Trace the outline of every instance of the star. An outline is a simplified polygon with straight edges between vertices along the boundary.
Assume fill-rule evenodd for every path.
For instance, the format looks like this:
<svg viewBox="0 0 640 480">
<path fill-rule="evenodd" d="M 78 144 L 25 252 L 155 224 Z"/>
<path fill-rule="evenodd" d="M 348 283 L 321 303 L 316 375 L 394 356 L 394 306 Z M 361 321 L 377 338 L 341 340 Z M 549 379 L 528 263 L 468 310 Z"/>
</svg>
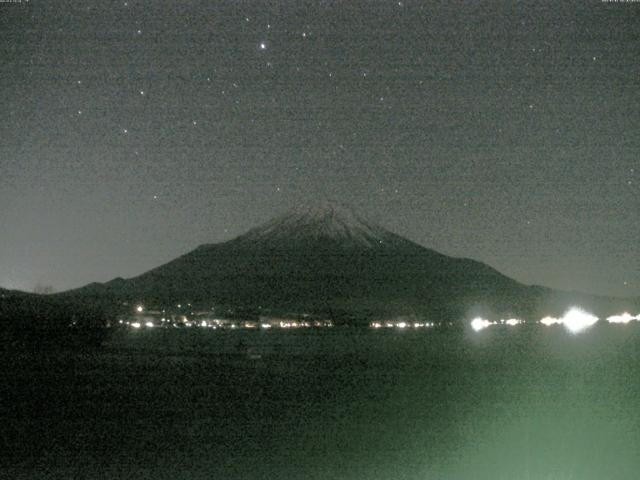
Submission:
<svg viewBox="0 0 640 480">
<path fill-rule="evenodd" d="M 128 129 L 124 128 L 126 129 L 123 129 L 123 133 L 126 134 L 128 134 Z"/>
<path fill-rule="evenodd" d="M 260 50 L 266 50 L 267 46 L 265 42 L 261 42 L 259 45 Z"/>
<path fill-rule="evenodd" d="M 144 96 L 145 94 L 146 93 L 142 90 L 139 91 L 140 95 Z"/>
</svg>

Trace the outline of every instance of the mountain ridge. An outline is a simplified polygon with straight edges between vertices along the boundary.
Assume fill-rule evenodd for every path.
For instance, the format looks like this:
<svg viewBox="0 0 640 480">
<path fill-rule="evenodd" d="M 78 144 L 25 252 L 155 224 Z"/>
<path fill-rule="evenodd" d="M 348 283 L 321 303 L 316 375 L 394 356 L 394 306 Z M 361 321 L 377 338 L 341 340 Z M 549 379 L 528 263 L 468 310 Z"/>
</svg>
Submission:
<svg viewBox="0 0 640 480">
<path fill-rule="evenodd" d="M 577 302 L 599 314 L 630 303 L 625 299 L 562 292 L 538 286 L 525 285 L 504 275 L 493 267 L 473 259 L 448 256 L 399 236 L 341 206 L 326 204 L 319 207 L 300 206 L 251 229 L 247 232 L 225 242 L 201 245 L 171 261 L 129 279 L 117 278 L 102 284 L 93 284 L 59 295 L 83 299 L 87 302 L 142 302 L 146 304 L 169 305 L 186 301 L 248 312 L 300 312 L 332 316 L 338 315 L 364 318 L 410 314 L 441 320 L 460 320 L 471 315 L 535 317 L 558 315 Z"/>
</svg>

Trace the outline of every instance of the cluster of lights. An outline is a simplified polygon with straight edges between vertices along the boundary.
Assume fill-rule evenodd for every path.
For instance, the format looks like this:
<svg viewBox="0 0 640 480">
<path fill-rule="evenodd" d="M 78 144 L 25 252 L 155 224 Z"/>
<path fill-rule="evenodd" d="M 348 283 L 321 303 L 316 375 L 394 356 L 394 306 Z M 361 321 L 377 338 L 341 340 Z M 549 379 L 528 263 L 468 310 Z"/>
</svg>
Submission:
<svg viewBox="0 0 640 480">
<path fill-rule="evenodd" d="M 259 328 L 267 330 L 273 328 L 287 329 L 306 328 L 324 328 L 333 327 L 333 322 L 328 320 L 316 321 L 281 320 L 268 323 L 264 322 L 249 321 L 231 322 L 227 320 L 218 319 L 210 320 L 191 321 L 185 316 L 181 316 L 179 320 L 174 320 L 162 318 L 158 324 L 151 320 L 141 321 L 132 321 L 119 320 L 118 324 L 128 326 L 134 329 L 161 327 L 168 327 L 172 326 L 176 328 L 185 327 L 195 327 L 213 329 L 255 329 Z M 136 309 L 137 313 L 140 310 Z"/>
<path fill-rule="evenodd" d="M 573 332 L 579 332 L 595 324 L 599 319 L 592 315 L 579 309 L 575 308 L 569 311 L 562 318 L 546 317 L 540 320 L 540 323 L 546 326 L 557 325 L 563 325 L 569 330 Z M 632 321 L 640 321 L 640 314 L 635 316 L 631 315 L 627 312 L 622 313 L 624 314 L 611 316 L 605 319 L 609 324 L 626 324 Z"/>
<path fill-rule="evenodd" d="M 599 321 L 599 318 L 578 308 L 572 308 L 561 317 L 555 317 L 547 316 L 541 319 L 539 323 L 545 326 L 562 325 L 568 330 L 573 333 L 578 333 L 592 326 Z M 478 317 L 473 319 L 470 324 L 474 331 L 479 331 L 493 325 L 498 325 L 502 324 L 512 326 L 524 323 L 520 319 L 512 319 L 496 321 L 492 321 Z M 632 321 L 640 321 L 640 315 L 633 316 L 626 312 L 620 315 L 614 315 L 607 318 L 606 321 L 612 324 L 626 324 Z"/>
<path fill-rule="evenodd" d="M 632 321 L 640 321 L 640 314 L 633 316 L 628 313 L 629 312 L 625 312 L 621 315 L 616 315 L 608 317 L 607 320 L 608 323 L 617 324 L 626 324 Z"/>
<path fill-rule="evenodd" d="M 563 325 L 572 333 L 577 333 L 591 326 L 597 322 L 598 318 L 578 308 L 573 308 L 566 312 L 562 318 L 546 317 L 542 318 L 539 323 L 548 326 L 556 324 Z M 471 326 L 475 331 L 479 331 L 493 325 L 502 325 L 515 326 L 524 322 L 518 319 L 513 318 L 505 320 L 495 321 L 490 321 L 479 317 L 471 320 Z"/>
<path fill-rule="evenodd" d="M 426 328 L 430 328 L 435 326 L 435 323 L 431 322 L 410 322 L 402 321 L 394 322 L 390 321 L 384 322 L 374 321 L 369 323 L 369 327 L 374 329 L 387 328 L 392 328 L 407 329 L 411 328 L 415 329 Z"/>
<path fill-rule="evenodd" d="M 314 321 L 312 322 L 308 321 L 280 321 L 276 323 L 262 323 L 260 328 L 267 329 L 274 327 L 286 329 L 293 328 L 313 328 L 332 327 L 333 323 L 330 321 Z"/>
<path fill-rule="evenodd" d="M 538 322 L 546 326 L 559 325 L 563 323 L 563 319 L 547 316 L 543 318 Z"/>
<path fill-rule="evenodd" d="M 596 323 L 599 319 L 595 316 L 576 308 L 573 308 L 566 313 L 562 318 L 563 325 L 572 333 L 577 333 L 590 327 Z"/>
<path fill-rule="evenodd" d="M 472 320 L 470 324 L 474 331 L 479 331 L 493 325 L 497 324 L 497 322 L 493 322 L 486 319 L 483 319 L 479 317 L 477 317 Z"/>
<path fill-rule="evenodd" d="M 492 321 L 478 317 L 471 320 L 471 326 L 475 331 L 479 331 L 490 326 L 495 325 L 500 325 L 515 326 L 524 323 L 523 320 L 514 318 L 504 319 L 497 321 Z"/>
</svg>

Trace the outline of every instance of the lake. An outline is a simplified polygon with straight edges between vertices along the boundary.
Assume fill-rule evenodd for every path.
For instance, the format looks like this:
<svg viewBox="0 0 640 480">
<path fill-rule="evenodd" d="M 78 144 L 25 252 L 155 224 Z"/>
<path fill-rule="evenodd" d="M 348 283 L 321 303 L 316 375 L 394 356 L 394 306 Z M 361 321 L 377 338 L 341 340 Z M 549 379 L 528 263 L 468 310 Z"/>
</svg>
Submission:
<svg viewBox="0 0 640 480">
<path fill-rule="evenodd" d="M 16 479 L 84 478 L 89 479 L 345 479 L 637 479 L 640 466 L 640 325 L 597 325 L 575 336 L 558 326 L 495 326 L 479 332 L 431 329 L 414 331 L 356 329 L 344 327 L 317 330 L 229 331 L 161 329 L 116 331 L 102 349 L 88 352 L 61 351 L 5 353 L 1 367 L 2 383 L 0 477 Z"/>
</svg>

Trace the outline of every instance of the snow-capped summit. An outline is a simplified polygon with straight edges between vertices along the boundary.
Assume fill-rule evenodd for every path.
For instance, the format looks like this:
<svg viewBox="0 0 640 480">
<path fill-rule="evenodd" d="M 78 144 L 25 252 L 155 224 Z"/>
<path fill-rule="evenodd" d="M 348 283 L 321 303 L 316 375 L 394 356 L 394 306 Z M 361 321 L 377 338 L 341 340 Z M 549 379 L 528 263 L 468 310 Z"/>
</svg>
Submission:
<svg viewBox="0 0 640 480">
<path fill-rule="evenodd" d="M 241 236 L 238 240 L 249 242 L 290 242 L 316 240 L 333 240 L 366 247 L 374 247 L 396 238 L 394 234 L 375 224 L 368 221 L 348 208 L 331 202 L 326 202 L 318 205 L 311 205 L 299 206 L 282 215 L 277 217 L 266 223 L 253 229 Z"/>
</svg>

